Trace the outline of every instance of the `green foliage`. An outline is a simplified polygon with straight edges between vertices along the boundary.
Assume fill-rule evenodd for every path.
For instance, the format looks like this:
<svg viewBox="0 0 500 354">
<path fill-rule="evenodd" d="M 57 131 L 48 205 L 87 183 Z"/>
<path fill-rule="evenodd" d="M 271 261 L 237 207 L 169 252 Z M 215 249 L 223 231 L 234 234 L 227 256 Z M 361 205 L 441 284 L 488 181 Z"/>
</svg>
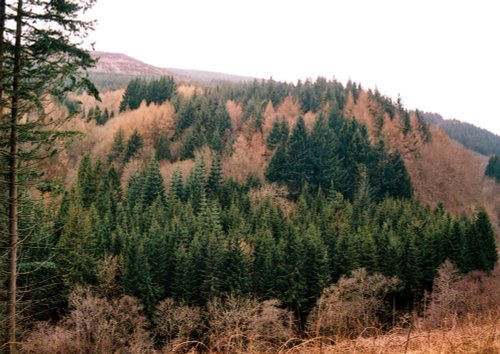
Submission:
<svg viewBox="0 0 500 354">
<path fill-rule="evenodd" d="M 495 155 L 489 158 L 488 164 L 485 171 L 485 175 L 496 179 L 497 182 L 500 182 L 500 155 Z"/>
<path fill-rule="evenodd" d="M 207 178 L 203 160 L 197 160 L 185 186 L 179 169 L 172 176 L 167 199 L 163 195 L 163 182 L 156 160 L 152 159 L 145 171 L 132 174 L 126 194 L 122 193 L 113 167 L 108 171 L 100 162 L 93 163 L 88 156 L 82 159 L 77 188 L 66 194 L 50 240 L 55 247 L 47 247 L 48 256 L 52 254 L 55 268 L 43 267 L 32 277 L 42 277 L 47 274 L 63 280 L 63 286 L 53 283 L 48 284 L 47 293 L 66 291 L 77 284 L 100 286 L 98 269 L 108 254 L 123 260 L 117 271 L 115 288 L 140 299 L 148 315 L 152 314 L 156 305 L 167 297 L 193 305 L 205 306 L 208 299 L 235 294 L 269 299 L 276 298 L 287 308 L 292 310 L 303 323 L 326 286 L 362 266 L 371 274 L 378 272 L 387 277 L 398 276 L 401 286 L 393 292 L 399 306 L 410 306 L 418 301 L 431 286 L 439 265 L 448 257 L 464 271 L 475 269 L 491 270 L 498 260 L 492 228 L 485 211 L 480 209 L 474 218 L 453 218 L 444 212 L 442 206 L 434 210 L 422 206 L 414 199 L 374 198 L 367 166 L 360 164 L 352 203 L 332 188 L 327 196 L 319 189 L 314 195 L 305 187 L 289 214 L 285 215 L 277 204 L 267 199 L 250 203 L 245 185 L 221 178 L 219 156 L 215 154 Z M 63 306 L 61 297 L 54 297 L 54 306 Z M 36 298 L 45 294 L 33 292 L 29 296 Z M 89 190 L 83 195 L 80 189 Z"/>
<path fill-rule="evenodd" d="M 116 160 L 120 160 L 123 159 L 123 155 L 125 151 L 125 141 L 124 134 L 122 129 L 119 129 L 115 134 L 113 141 L 112 148 L 111 146 L 111 151 L 108 157 L 108 162 L 110 163 Z"/>
<path fill-rule="evenodd" d="M 151 103 L 160 104 L 172 98 L 175 92 L 176 87 L 174 79 L 171 77 L 164 76 L 158 79 L 152 79 L 148 81 L 143 78 L 136 78 L 131 80 L 127 86 L 124 95 L 120 104 L 120 112 L 124 111 L 128 109 L 133 110 L 138 108 L 143 100 L 149 105 Z"/>
<path fill-rule="evenodd" d="M 413 191 L 410 178 L 405 165 L 398 152 L 389 153 L 381 141 L 376 147 L 371 145 L 365 128 L 354 120 L 345 120 L 332 111 L 328 122 L 320 115 L 311 132 L 307 131 L 302 117 L 298 118 L 289 138 L 281 140 L 272 157 L 265 173 L 266 179 L 271 182 L 276 182 L 287 186 L 292 198 L 297 198 L 306 184 L 313 193 L 319 190 L 327 191 L 332 187 L 341 192 L 349 199 L 353 198 L 360 165 L 367 168 L 366 174 L 375 200 L 380 200 L 387 196 L 408 198 L 412 196 Z"/>
<path fill-rule="evenodd" d="M 142 137 L 136 129 L 129 138 L 126 145 L 124 157 L 124 162 L 127 162 L 135 156 L 143 146 L 144 145 Z"/>
</svg>

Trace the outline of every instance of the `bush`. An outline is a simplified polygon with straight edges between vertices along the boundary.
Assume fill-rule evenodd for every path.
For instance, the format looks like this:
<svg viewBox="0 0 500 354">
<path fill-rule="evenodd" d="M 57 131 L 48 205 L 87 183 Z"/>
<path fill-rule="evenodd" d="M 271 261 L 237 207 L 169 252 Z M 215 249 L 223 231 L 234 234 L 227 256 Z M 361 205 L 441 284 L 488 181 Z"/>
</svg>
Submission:
<svg viewBox="0 0 500 354">
<path fill-rule="evenodd" d="M 380 328 L 380 318 L 385 309 L 384 297 L 390 292 L 395 290 L 399 284 L 399 280 L 395 277 L 389 278 L 381 274 L 376 273 L 369 275 L 365 269 L 361 268 L 353 271 L 350 277 L 343 276 L 337 283 L 325 289 L 308 319 L 307 328 L 312 337 L 329 337 L 336 340 L 341 338 L 356 337 L 368 328 Z"/>
<path fill-rule="evenodd" d="M 118 299 L 109 300 L 95 296 L 88 289 L 78 288 L 70 296 L 69 300 L 72 309 L 68 316 L 55 325 L 44 323 L 39 324 L 34 331 L 29 334 L 27 339 L 23 346 L 23 352 L 40 354 L 95 353 L 146 353 L 153 352 L 151 338 L 146 330 L 147 320 L 142 314 L 142 307 L 135 298 L 124 296 Z"/>
</svg>

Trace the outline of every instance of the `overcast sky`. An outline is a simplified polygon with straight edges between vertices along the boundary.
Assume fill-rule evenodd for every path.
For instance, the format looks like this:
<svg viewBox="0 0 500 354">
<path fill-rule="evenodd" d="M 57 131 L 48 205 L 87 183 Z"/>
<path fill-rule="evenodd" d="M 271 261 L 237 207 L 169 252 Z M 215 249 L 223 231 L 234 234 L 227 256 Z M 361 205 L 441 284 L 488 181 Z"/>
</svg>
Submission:
<svg viewBox="0 0 500 354">
<path fill-rule="evenodd" d="M 91 37 L 96 43 L 97 50 L 123 53 L 155 66 L 205 70 L 290 81 L 320 76 L 337 79 L 344 83 L 350 78 L 366 88 L 378 88 L 382 93 L 395 98 L 400 93 L 406 108 L 437 112 L 446 117 L 466 121 L 500 134 L 499 86 L 500 80 L 500 2 L 495 0 L 456 1 L 440 0 L 303 0 L 99 0 L 91 14 L 98 22 L 97 28 Z"/>
</svg>

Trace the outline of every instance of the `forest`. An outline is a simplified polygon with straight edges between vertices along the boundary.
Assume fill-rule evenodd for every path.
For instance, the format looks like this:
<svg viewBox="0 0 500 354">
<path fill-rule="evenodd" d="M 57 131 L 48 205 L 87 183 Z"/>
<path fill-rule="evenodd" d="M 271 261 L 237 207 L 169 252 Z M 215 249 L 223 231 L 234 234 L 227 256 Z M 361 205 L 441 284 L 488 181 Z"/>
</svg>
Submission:
<svg viewBox="0 0 500 354">
<path fill-rule="evenodd" d="M 22 205 L 20 227 L 32 231 L 20 246 L 19 285 L 23 295 L 22 308 L 23 324 L 27 330 L 39 321 L 57 321 L 73 314 L 75 292 L 86 299 L 105 301 L 132 301 L 143 310 L 141 318 L 152 333 L 151 348 L 171 348 L 177 343 L 193 341 L 209 346 L 215 345 L 209 334 L 216 311 L 229 311 L 225 306 L 235 306 L 230 312 L 253 308 L 274 312 L 283 330 L 288 326 L 301 337 L 314 333 L 320 304 L 332 287 L 354 277 L 356 281 L 384 284 L 374 296 L 380 302 L 363 323 L 390 329 L 394 322 L 394 313 L 425 312 L 424 305 L 440 266 L 447 260 L 455 264 L 457 275 L 479 270 L 491 272 L 498 260 L 494 232 L 486 211 L 479 207 L 472 215 L 453 216 L 441 204 L 431 209 L 414 194 L 410 177 L 399 152 L 386 147 L 381 136 L 374 144 L 363 125 L 341 113 L 343 102 L 358 89 L 354 83 L 347 89 L 335 81 L 320 80 L 296 86 L 268 81 L 217 87 L 187 98 L 175 93 L 172 78 L 147 80 L 132 80 L 125 91 L 121 106 L 126 110 L 137 108 L 129 103 L 152 99 L 151 92 L 156 92 L 159 102 L 170 99 L 176 108 L 178 118 L 171 132 L 159 132 L 153 142 L 154 151 L 144 169 L 133 172 L 125 186 L 120 182 L 125 166 L 135 159 L 143 159 L 144 139 L 136 129 L 128 138 L 119 130 L 114 137 L 109 156 L 97 157 L 86 154 L 80 160 L 76 183 L 66 188 L 55 181 L 46 181 L 38 187 L 46 202 L 29 199 Z M 221 161 L 231 153 L 234 129 L 224 103 L 229 98 L 245 102 L 247 126 L 254 131 L 262 130 L 262 102 L 283 100 L 292 91 L 298 95 L 304 114 L 314 109 L 321 112 L 309 130 L 300 114 L 291 127 L 285 118 L 276 117 L 265 139 L 269 160 L 263 179 L 251 174 L 242 182 L 222 173 Z M 187 175 L 176 169 L 167 186 L 159 169 L 159 161 L 192 159 L 199 148 L 208 147 L 211 158 L 197 157 L 194 166 Z M 404 120 L 410 113 L 376 93 L 372 93 L 396 119 L 401 119 L 401 129 L 418 129 L 418 133 L 431 139 L 425 125 L 405 125 Z M 178 311 L 188 318 L 169 318 L 173 323 L 166 327 L 167 316 Z M 358 333 L 348 325 L 344 330 L 347 336 Z M 275 337 L 267 347 L 272 348 L 283 340 Z M 323 329 L 333 333 L 341 328 L 330 325 Z M 152 90 L 164 82 L 164 92 Z M 121 119 L 119 115 L 107 119 Z"/>
<path fill-rule="evenodd" d="M 405 339 L 395 352 L 407 351 L 412 331 L 427 331 L 429 344 L 432 330 L 455 328 L 458 322 L 473 326 L 469 333 L 478 334 L 479 323 L 496 328 L 500 301 L 498 257 L 491 205 L 471 205 L 462 213 L 452 213 L 444 203 L 429 204 L 422 200 L 408 170 L 421 162 L 435 136 L 420 112 L 405 109 L 400 98 L 394 100 L 349 80 L 345 83 L 321 78 L 290 83 L 267 80 L 189 86 L 169 76 L 131 77 L 122 88 L 126 75 L 101 76 L 101 87 L 121 88 L 111 94 L 121 99 L 118 105 L 103 103 L 109 92 L 99 92 L 86 71 L 96 64 L 96 59 L 78 45 L 94 24 L 78 19 L 94 4 L 94 0 L 0 1 L 0 269 L 0 353 L 288 353 L 320 351 L 328 345 L 332 352 L 356 352 L 358 348 L 343 350 L 340 345 L 402 333 Z M 496 331 L 486 330 L 476 352 L 494 352 L 499 343 Z M 486 174 L 498 178 L 498 156 L 491 157 Z M 490 191 L 495 191 L 495 181 L 488 179 Z M 365 111 L 355 104 L 362 101 Z"/>
</svg>

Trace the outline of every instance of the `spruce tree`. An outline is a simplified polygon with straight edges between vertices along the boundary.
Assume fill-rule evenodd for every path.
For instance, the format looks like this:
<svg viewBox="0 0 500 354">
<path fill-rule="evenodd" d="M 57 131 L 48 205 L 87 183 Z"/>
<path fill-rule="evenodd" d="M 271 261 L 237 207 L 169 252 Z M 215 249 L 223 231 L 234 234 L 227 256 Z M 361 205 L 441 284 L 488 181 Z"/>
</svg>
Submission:
<svg viewBox="0 0 500 354">
<path fill-rule="evenodd" d="M 159 170 L 158 164 L 156 160 L 152 159 L 149 164 L 145 173 L 142 189 L 141 198 L 142 196 L 142 204 L 144 208 L 150 206 L 156 199 L 161 203 L 165 201 L 165 196 L 163 184 L 163 178 Z"/>
<path fill-rule="evenodd" d="M 310 157 L 310 145 L 309 138 L 303 117 L 299 116 L 295 125 L 292 131 L 287 145 L 288 165 L 287 177 L 285 181 L 291 195 L 297 197 L 300 193 L 311 172 Z"/>
<path fill-rule="evenodd" d="M 47 103 L 50 97 L 63 100 L 66 93 L 82 89 L 98 98 L 98 92 L 85 75 L 85 70 L 93 65 L 94 61 L 88 52 L 79 47 L 80 42 L 92 28 L 92 24 L 77 17 L 92 6 L 93 0 L 55 1 L 18 0 L 13 3 L 0 2 L 0 110 L 5 113 L 1 118 L 1 126 L 5 128 L 3 137 L 8 137 L 2 144 L 7 160 L 7 183 L 9 191 L 7 201 L 8 208 L 9 268 L 8 293 L 8 351 L 15 354 L 17 342 L 16 336 L 17 276 L 18 261 L 17 256 L 17 246 L 24 237 L 18 227 L 20 196 L 20 184 L 28 182 L 32 188 L 35 179 L 24 179 L 23 175 L 28 176 L 35 161 L 51 156 L 62 146 L 56 144 L 71 134 L 56 128 L 71 116 L 66 116 L 61 119 L 52 115 Z M 25 120 L 25 116 L 31 117 Z"/>
<path fill-rule="evenodd" d="M 279 121 L 276 116 L 271 129 L 266 139 L 266 144 L 269 149 L 273 149 L 277 147 L 282 138 L 282 131 L 281 126 Z"/>
<path fill-rule="evenodd" d="M 131 159 L 136 156 L 136 155 L 143 146 L 143 141 L 142 137 L 137 130 L 134 130 L 134 131 L 127 141 L 124 158 L 124 162 L 128 162 Z"/>
</svg>

